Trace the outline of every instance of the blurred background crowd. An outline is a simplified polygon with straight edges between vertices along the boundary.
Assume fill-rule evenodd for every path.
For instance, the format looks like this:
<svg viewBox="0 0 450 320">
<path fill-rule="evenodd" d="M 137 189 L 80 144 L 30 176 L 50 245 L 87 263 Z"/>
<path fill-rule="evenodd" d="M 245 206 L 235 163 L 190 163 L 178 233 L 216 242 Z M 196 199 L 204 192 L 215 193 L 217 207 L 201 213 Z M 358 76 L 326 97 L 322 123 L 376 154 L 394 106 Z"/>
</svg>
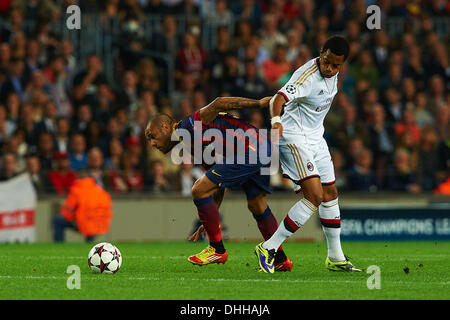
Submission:
<svg viewBox="0 0 450 320">
<path fill-rule="evenodd" d="M 335 34 L 345 35 L 350 44 L 350 55 L 339 75 L 339 91 L 325 121 L 325 137 L 332 153 L 339 191 L 430 193 L 449 177 L 450 157 L 450 66 L 449 55 L 450 3 L 442 0 L 409 1 L 399 0 L 336 0 L 324 1 L 302 0 L 198 0 L 2 0 L 0 9 L 0 180 L 6 180 L 23 171 L 28 171 L 38 192 L 65 195 L 77 176 L 88 174 L 107 190 L 117 193 L 144 192 L 149 194 L 170 192 L 189 196 L 192 183 L 203 174 L 202 169 L 191 165 L 174 165 L 169 157 L 149 148 L 142 134 L 148 119 L 157 112 L 166 112 L 180 120 L 219 96 L 240 96 L 258 99 L 275 93 L 302 64 L 319 55 L 319 50 L 328 37 Z M 270 127 L 269 110 L 247 110 L 236 114 L 260 129 Z M 366 26 L 366 7 L 376 3 L 381 9 L 381 30 L 368 30 Z M 66 8 L 75 3 L 81 8 L 81 30 L 68 30 Z M 275 174 L 271 183 L 275 191 L 292 191 L 291 182 Z"/>
</svg>

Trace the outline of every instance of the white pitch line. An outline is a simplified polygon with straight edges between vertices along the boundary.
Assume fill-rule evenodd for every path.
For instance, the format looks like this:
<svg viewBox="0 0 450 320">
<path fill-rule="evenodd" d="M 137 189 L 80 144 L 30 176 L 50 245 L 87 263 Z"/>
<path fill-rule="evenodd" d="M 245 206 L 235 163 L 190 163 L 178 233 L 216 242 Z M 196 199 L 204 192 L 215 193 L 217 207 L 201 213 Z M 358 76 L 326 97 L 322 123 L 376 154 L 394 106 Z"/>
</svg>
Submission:
<svg viewBox="0 0 450 320">
<path fill-rule="evenodd" d="M 365 283 L 366 278 L 359 280 L 341 280 L 340 279 L 328 280 L 295 279 L 237 279 L 215 278 L 210 279 L 208 278 L 186 278 L 182 277 L 178 278 L 163 278 L 141 277 L 121 277 L 117 279 L 120 279 L 138 281 L 193 281 L 216 282 L 265 282 L 272 283 L 276 282 L 297 283 Z M 51 279 L 58 280 L 62 279 L 66 280 L 68 277 L 58 276 L 0 276 L 0 279 Z M 410 285 L 419 283 L 424 284 L 437 285 L 441 285 L 445 286 L 450 285 L 450 281 L 440 282 L 420 282 L 413 280 L 409 281 L 384 281 L 390 284 L 403 285 Z M 88 280 L 101 280 L 105 278 L 96 277 L 98 278 L 91 278 Z M 107 275 L 108 279 L 112 275 Z"/>
</svg>

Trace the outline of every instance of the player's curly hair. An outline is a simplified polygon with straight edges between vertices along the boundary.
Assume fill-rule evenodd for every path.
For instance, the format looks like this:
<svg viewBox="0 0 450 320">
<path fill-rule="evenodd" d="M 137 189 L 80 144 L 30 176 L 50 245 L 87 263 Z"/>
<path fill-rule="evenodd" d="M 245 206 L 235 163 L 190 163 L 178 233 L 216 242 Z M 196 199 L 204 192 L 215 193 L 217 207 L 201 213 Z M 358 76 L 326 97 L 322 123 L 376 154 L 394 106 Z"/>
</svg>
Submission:
<svg viewBox="0 0 450 320">
<path fill-rule="evenodd" d="M 322 48 L 321 53 L 325 52 L 329 49 L 332 53 L 338 56 L 344 56 L 344 60 L 346 60 L 349 54 L 350 47 L 348 42 L 344 37 L 340 36 L 333 36 L 329 38 L 328 38 L 324 44 Z"/>
</svg>

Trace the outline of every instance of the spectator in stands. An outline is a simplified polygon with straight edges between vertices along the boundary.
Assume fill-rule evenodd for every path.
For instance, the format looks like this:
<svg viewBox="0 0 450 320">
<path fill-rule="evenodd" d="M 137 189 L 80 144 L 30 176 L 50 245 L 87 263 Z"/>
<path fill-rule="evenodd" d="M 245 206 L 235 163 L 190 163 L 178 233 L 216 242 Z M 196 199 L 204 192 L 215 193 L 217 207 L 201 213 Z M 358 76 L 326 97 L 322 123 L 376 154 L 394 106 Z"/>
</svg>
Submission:
<svg viewBox="0 0 450 320">
<path fill-rule="evenodd" d="M 67 195 L 71 186 L 77 178 L 77 173 L 69 167 L 70 163 L 68 153 L 65 151 L 56 151 L 53 156 L 54 162 L 54 168 L 48 172 L 48 177 L 55 192 L 60 195 Z"/>
<path fill-rule="evenodd" d="M 78 171 L 87 167 L 86 141 L 85 136 L 79 133 L 72 134 L 70 141 L 69 156 L 70 164 L 70 168 L 75 171 Z"/>
<path fill-rule="evenodd" d="M 139 98 L 137 84 L 138 86 L 138 81 L 136 73 L 132 70 L 127 70 L 123 76 L 122 86 L 117 93 L 116 97 L 118 105 L 122 108 L 124 108 L 130 113 L 134 112 L 137 108 Z"/>
<path fill-rule="evenodd" d="M 92 120 L 93 119 L 91 106 L 87 104 L 83 104 L 78 107 L 78 109 L 76 115 L 77 116 L 73 118 L 73 121 L 71 127 L 71 131 L 80 133 L 86 136 L 87 134 L 87 129 L 89 124 Z"/>
<path fill-rule="evenodd" d="M 395 152 L 394 159 L 394 167 L 390 171 L 388 175 L 388 189 L 392 191 L 405 192 L 416 194 L 420 192 L 421 188 L 417 181 L 417 177 L 411 169 L 410 162 L 410 155 L 408 151 L 404 149 L 399 149 Z"/>
<path fill-rule="evenodd" d="M 208 16 L 209 19 L 212 24 L 213 25 L 217 27 L 222 26 L 228 26 L 234 22 L 233 20 L 234 18 L 232 12 L 228 9 L 226 0 L 217 0 L 215 4 L 215 11 L 210 13 Z"/>
<path fill-rule="evenodd" d="M 94 54 L 88 57 L 86 61 L 86 66 L 85 70 L 80 72 L 74 77 L 73 84 L 73 88 L 72 92 L 76 106 L 82 103 L 91 103 L 95 102 L 95 94 L 97 86 L 101 83 L 107 83 L 107 79 L 102 70 L 103 66 L 100 57 Z"/>
<path fill-rule="evenodd" d="M 276 44 L 273 50 L 274 53 L 272 58 L 265 61 L 262 65 L 263 72 L 267 85 L 270 89 L 279 88 L 281 84 L 279 81 L 284 75 L 290 71 L 291 67 L 290 63 L 287 59 L 287 49 L 285 45 L 281 44 Z"/>
<path fill-rule="evenodd" d="M 197 36 L 189 32 L 185 32 L 183 39 L 183 47 L 178 51 L 177 56 L 177 70 L 175 74 L 175 78 L 180 82 L 185 75 L 190 74 L 197 80 L 201 81 L 205 79 L 206 75 L 206 71 L 204 68 L 207 60 L 207 56 L 206 51 L 201 48 L 198 42 Z"/>
<path fill-rule="evenodd" d="M 150 184 L 150 190 L 153 192 L 158 193 L 171 191 L 173 189 L 169 181 L 170 181 L 166 175 L 163 162 L 159 160 L 155 160 L 151 166 L 151 176 L 149 184 Z"/>
<path fill-rule="evenodd" d="M 102 151 L 98 147 L 94 147 L 90 149 L 87 155 L 87 167 L 80 171 L 80 176 L 88 176 L 94 179 L 97 185 L 104 189 L 109 189 L 110 185 L 109 177 L 104 167 L 104 159 Z"/>
<path fill-rule="evenodd" d="M 48 132 L 54 135 L 56 131 L 56 124 L 57 110 L 56 106 L 54 102 L 50 100 L 49 100 L 44 104 L 43 116 L 40 122 L 36 123 L 34 130 L 35 130 L 34 134 L 37 138 L 40 134 L 44 132 Z"/>
<path fill-rule="evenodd" d="M 437 150 L 438 137 L 437 137 L 436 133 L 432 127 L 425 127 L 422 131 L 418 159 L 419 177 L 420 184 L 423 190 L 430 191 L 436 187 L 437 187 L 437 175 L 436 168 L 439 168 L 439 162 Z"/>
<path fill-rule="evenodd" d="M 355 137 L 359 137 L 363 142 L 364 145 L 368 145 L 370 141 L 369 140 L 369 134 L 367 129 L 365 123 L 358 119 L 357 118 L 357 113 L 356 109 L 353 105 L 349 105 L 343 109 L 343 118 L 342 122 L 337 130 L 336 134 L 336 138 L 341 148 L 348 146 L 350 140 Z"/>
<path fill-rule="evenodd" d="M 42 194 L 40 193 L 49 192 L 50 188 L 49 182 L 45 173 L 41 169 L 39 157 L 35 155 L 29 155 L 26 159 L 26 170 L 30 177 L 32 183 L 37 193 Z"/>
<path fill-rule="evenodd" d="M 70 124 L 68 119 L 63 117 L 60 117 L 56 119 L 55 139 L 56 147 L 56 151 L 67 152 L 69 148 L 69 140 Z"/>
<path fill-rule="evenodd" d="M 437 108 L 435 114 L 435 121 L 434 126 L 440 140 L 444 140 L 449 138 L 450 132 L 449 124 L 450 120 L 450 105 L 444 104 L 443 104 L 438 107 Z"/>
<path fill-rule="evenodd" d="M 421 131 L 420 127 L 416 124 L 414 114 L 412 110 L 408 109 L 404 109 L 403 112 L 402 121 L 396 123 L 394 128 L 397 139 L 407 131 L 411 134 L 413 141 L 414 144 L 418 144 L 421 135 Z"/>
<path fill-rule="evenodd" d="M 395 122 L 401 121 L 403 112 L 403 106 L 401 103 L 401 96 L 399 92 L 395 88 L 391 87 L 390 87 L 385 90 L 386 107 L 386 116 L 387 114 L 386 121 L 387 121 L 392 124 L 397 123 Z"/>
<path fill-rule="evenodd" d="M 5 106 L 0 104 L 0 146 L 10 139 L 16 127 L 16 123 L 14 121 L 8 120 L 7 110 Z"/>
<path fill-rule="evenodd" d="M 429 125 L 432 125 L 434 119 L 432 115 L 426 107 L 427 107 L 427 100 L 426 93 L 422 91 L 418 91 L 420 92 L 416 92 L 414 102 L 415 109 L 414 110 L 414 114 L 416 121 L 417 125 L 422 128 Z"/>
<path fill-rule="evenodd" d="M 373 160 L 371 151 L 367 148 L 363 148 L 359 153 L 357 157 L 356 162 L 352 169 L 348 172 L 348 185 L 350 190 L 355 191 L 373 192 L 377 191 L 377 181 L 375 173 L 372 169 L 372 164 Z"/>
<path fill-rule="evenodd" d="M 13 153 L 5 153 L 2 158 L 2 161 L 0 173 L 0 181 L 4 181 L 12 178 L 17 175 L 17 158 L 15 154 Z"/>
<path fill-rule="evenodd" d="M 244 65 L 245 69 L 245 73 L 237 78 L 234 85 L 233 91 L 233 95 L 238 96 L 247 97 L 253 99 L 258 99 L 263 96 L 268 95 L 269 92 L 266 84 L 264 80 L 258 73 L 258 68 L 255 61 L 250 59 L 245 61 Z"/>
<path fill-rule="evenodd" d="M 43 170 L 50 170 L 52 167 L 52 163 L 53 153 L 55 150 L 55 144 L 54 137 L 51 133 L 44 131 L 38 136 L 37 147 L 37 155 L 39 159 L 41 166 Z"/>
<path fill-rule="evenodd" d="M 10 61 L 9 68 L 9 76 L 5 82 L 2 86 L 0 94 L 0 102 L 5 102 L 10 93 L 15 92 L 21 99 L 25 93 L 27 80 L 24 76 L 25 66 L 24 61 L 16 57 L 12 57 Z"/>
<path fill-rule="evenodd" d="M 144 181 L 142 173 L 138 171 L 133 168 L 132 160 L 132 156 L 125 153 L 120 156 L 120 166 L 119 170 L 111 170 L 110 175 L 110 179 L 112 188 L 115 192 L 120 193 L 136 191 L 142 191 L 144 186 Z"/>
<path fill-rule="evenodd" d="M 123 153 L 123 148 L 121 143 L 119 139 L 115 138 L 113 138 L 109 143 L 109 147 L 108 152 L 109 150 L 109 155 L 106 159 L 105 162 L 105 166 L 107 170 L 119 170 L 120 164 L 120 160 L 121 156 Z"/>
<path fill-rule="evenodd" d="M 268 51 L 271 56 L 274 56 L 276 47 L 279 44 L 283 45 L 287 45 L 287 40 L 286 36 L 277 29 L 277 17 L 272 14 L 266 14 L 263 18 L 263 24 L 261 32 L 261 38 L 262 44 Z"/>
<path fill-rule="evenodd" d="M 395 138 L 393 129 L 385 120 L 385 112 L 383 107 L 381 104 L 377 104 L 372 107 L 372 123 L 369 127 L 370 142 L 371 140 L 370 148 L 373 152 L 374 166 L 379 186 L 384 185 L 384 178 L 386 174 L 386 169 L 389 163 L 395 147 Z"/>
</svg>

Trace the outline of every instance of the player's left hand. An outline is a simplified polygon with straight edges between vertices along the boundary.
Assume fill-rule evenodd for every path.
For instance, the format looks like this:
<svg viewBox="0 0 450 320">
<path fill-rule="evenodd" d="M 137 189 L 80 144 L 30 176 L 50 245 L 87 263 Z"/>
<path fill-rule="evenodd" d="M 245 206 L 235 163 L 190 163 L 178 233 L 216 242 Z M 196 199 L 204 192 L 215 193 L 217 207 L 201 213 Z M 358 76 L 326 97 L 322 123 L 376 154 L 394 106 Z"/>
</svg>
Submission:
<svg viewBox="0 0 450 320">
<path fill-rule="evenodd" d="M 190 236 L 188 240 L 190 241 L 197 242 L 198 238 L 199 240 L 200 235 L 203 235 L 204 239 L 207 235 L 206 230 L 203 225 L 201 225 L 194 234 Z"/>
</svg>

